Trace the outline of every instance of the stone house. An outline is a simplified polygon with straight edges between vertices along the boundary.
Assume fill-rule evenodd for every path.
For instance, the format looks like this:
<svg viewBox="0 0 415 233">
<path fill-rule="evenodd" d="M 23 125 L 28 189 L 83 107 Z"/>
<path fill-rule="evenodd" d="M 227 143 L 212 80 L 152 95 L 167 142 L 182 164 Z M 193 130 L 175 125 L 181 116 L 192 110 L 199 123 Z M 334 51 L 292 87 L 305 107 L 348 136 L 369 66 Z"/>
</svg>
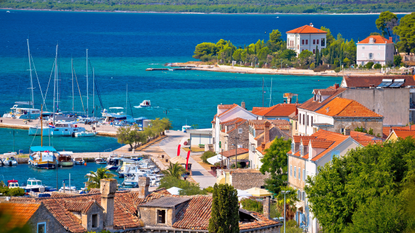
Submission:
<svg viewBox="0 0 415 233">
<path fill-rule="evenodd" d="M 297 196 L 300 201 L 296 203 L 297 211 L 295 218 L 299 225 L 306 227 L 308 231 L 313 233 L 318 232 L 318 220 L 314 218 L 313 214 L 310 210 L 308 200 L 305 193 L 304 188 L 306 184 L 306 180 L 308 176 L 312 177 L 318 174 L 318 167 L 323 166 L 332 160 L 336 156 L 344 156 L 348 151 L 362 145 L 350 136 L 348 136 L 320 129 L 319 131 L 309 136 L 295 136 L 292 142 L 291 149 L 287 154 L 288 156 L 288 181 L 289 185 L 297 190 Z"/>
<path fill-rule="evenodd" d="M 240 118 L 238 119 L 252 120 L 257 119 L 257 116 L 249 111 L 245 109 L 245 104 L 243 101 L 240 106 L 236 104 L 230 105 L 223 105 L 221 104 L 217 106 L 217 112 L 212 122 L 212 141 L 214 145 L 214 150 L 218 155 L 222 149 L 229 149 L 231 148 L 225 148 L 221 141 L 221 132 L 228 134 L 223 123 L 231 123 L 235 119 Z M 227 142 L 228 145 L 233 143 Z M 240 133 L 244 134 L 244 130 Z M 237 132 L 239 135 L 239 128 Z"/>
<path fill-rule="evenodd" d="M 372 35 L 357 43 L 356 60 L 357 65 L 364 65 L 369 62 L 373 62 L 374 64 L 378 64 L 385 65 L 391 63 L 393 63 L 395 48 L 392 37 L 386 38 L 380 35 Z"/>
<path fill-rule="evenodd" d="M 240 118 L 236 118 L 231 120 L 221 123 L 221 128 L 219 140 L 219 144 L 221 148 L 221 151 L 226 151 L 233 150 L 237 148 L 248 148 L 249 144 L 249 129 L 248 120 Z"/>
<path fill-rule="evenodd" d="M 188 232 L 197 233 L 208 232 L 208 227 L 212 204 L 212 196 L 179 196 L 171 195 L 165 188 L 149 193 L 149 177 L 141 177 L 139 181 L 139 191 L 117 191 L 117 182 L 114 178 L 101 180 L 100 190 L 93 190 L 88 194 L 81 195 L 61 194 L 54 193 L 50 198 L 11 197 L 10 203 L 26 203 L 44 207 L 57 222 L 56 225 L 62 227 L 46 232 L 82 232 L 107 230 L 114 232 L 134 233 L 165 232 L 172 232 L 181 233 Z M 264 232 L 268 233 L 280 231 L 282 223 L 269 219 L 269 215 L 265 216 L 254 212 L 240 210 L 240 232 Z M 44 217 L 32 214 L 36 217 Z"/>
<path fill-rule="evenodd" d="M 256 149 L 264 143 L 264 145 L 270 141 L 272 141 L 276 138 L 282 137 L 288 140 L 291 136 L 290 132 L 291 128 L 290 122 L 283 120 L 250 120 L 249 123 L 249 160 L 251 164 L 251 168 L 255 169 L 259 169 L 262 165 L 260 161 L 264 155 Z"/>
<path fill-rule="evenodd" d="M 310 22 L 310 25 L 306 25 L 286 32 L 287 34 L 287 48 L 293 50 L 299 55 L 302 51 L 307 50 L 315 54 L 316 48 L 320 51 L 327 46 L 326 41 L 326 36 L 327 32 L 316 28 Z"/>
<path fill-rule="evenodd" d="M 6 226 L 1 226 L 2 230 L 10 229 L 16 227 L 22 227 L 27 224 L 32 231 L 33 232 L 42 233 L 51 232 L 67 232 L 65 228 L 51 213 L 42 203 L 0 203 L 0 210 L 4 211 L 4 213 L 8 214 L 12 217 L 9 222 Z"/>
<path fill-rule="evenodd" d="M 234 188 L 241 190 L 245 190 L 256 187 L 259 188 L 264 188 L 265 183 L 265 179 L 269 178 L 269 174 L 263 175 L 260 171 L 253 169 L 236 169 L 238 170 L 230 169 L 223 169 L 221 170 L 217 170 L 217 184 L 228 184 L 234 186 Z"/>
</svg>

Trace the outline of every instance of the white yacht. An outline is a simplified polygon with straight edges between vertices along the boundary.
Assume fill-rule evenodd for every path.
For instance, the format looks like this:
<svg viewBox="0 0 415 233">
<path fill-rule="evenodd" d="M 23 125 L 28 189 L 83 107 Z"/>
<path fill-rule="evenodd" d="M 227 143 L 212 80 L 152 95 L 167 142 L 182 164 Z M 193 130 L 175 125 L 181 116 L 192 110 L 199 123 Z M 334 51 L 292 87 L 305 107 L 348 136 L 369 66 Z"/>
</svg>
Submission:
<svg viewBox="0 0 415 233">
<path fill-rule="evenodd" d="M 18 164 L 17 160 L 12 156 L 8 157 L 7 157 L 2 160 L 3 165 L 6 166 L 17 166 Z M 6 155 L 16 155 L 16 153 L 5 153 L 7 154 L 3 154 Z"/>
<path fill-rule="evenodd" d="M 62 123 L 56 123 L 55 125 L 51 123 L 48 124 L 48 127 L 43 127 L 43 135 L 44 137 L 53 136 L 75 136 L 75 133 L 81 132 L 85 132 L 86 131 L 84 127 L 78 127 L 77 123 L 73 122 L 64 122 Z M 36 126 L 34 127 L 30 127 L 28 132 L 29 136 L 41 136 L 42 134 L 41 130 L 41 126 Z"/>
<path fill-rule="evenodd" d="M 47 189 L 46 188 L 43 184 L 42 186 L 42 181 L 34 178 L 29 178 L 27 181 L 27 185 L 21 188 L 25 189 L 26 192 L 32 192 L 30 191 L 37 192 L 43 192 Z"/>
<path fill-rule="evenodd" d="M 11 111 L 4 114 L 3 113 L 3 118 L 23 119 L 27 120 L 31 119 L 35 119 L 39 118 L 40 114 L 40 110 L 39 109 L 31 108 L 20 107 L 18 106 L 20 105 L 16 104 L 11 108 Z"/>
<path fill-rule="evenodd" d="M 151 107 L 151 101 L 149 100 L 145 100 L 138 106 L 134 106 L 137 108 L 146 108 Z"/>
<path fill-rule="evenodd" d="M 105 119 L 104 118 L 104 123 L 115 125 L 119 125 L 130 124 L 136 123 L 135 119 L 131 116 L 126 114 L 121 110 L 125 109 L 122 107 L 110 107 L 109 110 L 105 109 L 102 111 L 102 115 Z"/>
</svg>

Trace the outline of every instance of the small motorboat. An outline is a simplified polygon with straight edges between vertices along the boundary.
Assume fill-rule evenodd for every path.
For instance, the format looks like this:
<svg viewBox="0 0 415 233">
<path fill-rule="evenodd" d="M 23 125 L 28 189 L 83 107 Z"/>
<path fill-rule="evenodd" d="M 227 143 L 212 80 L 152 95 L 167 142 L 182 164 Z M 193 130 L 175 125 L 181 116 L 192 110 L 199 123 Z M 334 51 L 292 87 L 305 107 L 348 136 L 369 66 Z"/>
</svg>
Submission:
<svg viewBox="0 0 415 233">
<path fill-rule="evenodd" d="M 42 181 L 34 178 L 29 178 L 27 181 L 27 185 L 21 188 L 25 189 L 26 192 L 42 192 L 46 191 L 46 186 L 42 185 Z"/>
<path fill-rule="evenodd" d="M 151 106 L 151 101 L 149 100 L 145 100 L 137 107 L 142 108 L 152 107 Z"/>
<path fill-rule="evenodd" d="M 17 166 L 18 164 L 17 160 L 12 156 L 8 157 L 7 157 L 2 160 L 2 164 L 5 166 Z M 13 153 L 9 153 L 3 154 L 7 156 L 8 155 L 16 155 L 16 154 L 14 151 Z"/>
<path fill-rule="evenodd" d="M 59 166 L 64 167 L 72 167 L 74 164 L 74 162 L 71 156 L 73 153 L 74 152 L 67 151 L 63 151 L 58 153 L 57 161 Z"/>
<path fill-rule="evenodd" d="M 18 181 L 13 179 L 14 180 L 8 180 L 8 188 L 19 188 L 19 184 Z"/>
<path fill-rule="evenodd" d="M 99 158 L 95 158 L 95 162 L 98 164 L 106 164 L 107 163 L 105 159 L 103 158 L 97 157 Z"/>
<path fill-rule="evenodd" d="M 74 158 L 73 160 L 75 165 L 82 165 L 86 162 L 82 159 L 84 158 Z"/>
<path fill-rule="evenodd" d="M 83 132 L 77 132 L 73 135 L 76 137 L 91 137 L 96 136 L 96 134 L 98 133 L 89 131 L 85 131 Z"/>
<path fill-rule="evenodd" d="M 76 188 L 76 186 L 70 186 L 72 187 L 66 186 L 62 187 L 59 189 L 59 192 L 78 192 Z"/>
</svg>

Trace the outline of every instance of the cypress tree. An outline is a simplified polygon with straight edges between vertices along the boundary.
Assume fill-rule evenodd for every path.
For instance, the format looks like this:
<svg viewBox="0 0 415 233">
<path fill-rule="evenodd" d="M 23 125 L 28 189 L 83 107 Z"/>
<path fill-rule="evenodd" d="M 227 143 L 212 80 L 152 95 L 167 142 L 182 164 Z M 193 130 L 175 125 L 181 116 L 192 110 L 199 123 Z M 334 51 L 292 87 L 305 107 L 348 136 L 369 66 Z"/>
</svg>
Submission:
<svg viewBox="0 0 415 233">
<path fill-rule="evenodd" d="M 320 62 L 320 55 L 319 50 L 317 45 L 316 47 L 316 66 L 315 67 L 319 66 Z"/>
<path fill-rule="evenodd" d="M 209 228 L 208 226 L 209 233 L 239 233 L 239 210 L 237 194 L 237 190 L 233 186 L 226 184 L 215 184 L 214 187 L 212 204 L 211 217 L 209 221 Z"/>
</svg>

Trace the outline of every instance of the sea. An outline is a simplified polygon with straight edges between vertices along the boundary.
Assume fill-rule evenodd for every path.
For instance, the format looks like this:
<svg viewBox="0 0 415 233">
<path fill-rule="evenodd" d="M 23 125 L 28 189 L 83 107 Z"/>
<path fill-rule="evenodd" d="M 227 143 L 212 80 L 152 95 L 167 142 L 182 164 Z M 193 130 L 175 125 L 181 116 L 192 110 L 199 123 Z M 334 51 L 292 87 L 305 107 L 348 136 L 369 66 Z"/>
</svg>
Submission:
<svg viewBox="0 0 415 233">
<path fill-rule="evenodd" d="M 240 14 L 190 14 L 132 13 L 69 12 L 18 10 L 0 10 L 0 114 L 9 111 L 16 101 L 30 101 L 31 95 L 27 40 L 29 40 L 30 51 L 33 63 L 32 72 L 36 108 L 40 108 L 44 98 L 46 104 L 45 109 L 51 112 L 53 95 L 53 65 L 57 53 L 58 61 L 58 87 L 59 109 L 71 112 L 73 104 L 76 111 L 86 110 L 88 102 L 89 115 L 100 115 L 100 108 L 122 107 L 135 117 L 144 117 L 151 119 L 166 117 L 170 119 L 174 130 L 180 130 L 183 125 L 191 125 L 197 128 L 209 128 L 218 104 L 229 104 L 245 102 L 248 109 L 257 106 L 268 106 L 283 102 L 283 93 L 289 92 L 298 94 L 298 101 L 302 102 L 311 97 L 312 88 L 325 88 L 341 81 L 341 77 L 242 74 L 195 71 L 144 71 L 148 68 L 161 68 L 167 63 L 193 61 L 192 55 L 196 45 L 203 42 L 216 42 L 221 39 L 229 40 L 238 48 L 262 40 L 267 41 L 273 29 L 278 29 L 285 39 L 286 31 L 311 23 L 318 28 L 322 26 L 329 28 L 335 37 L 340 33 L 344 39 L 358 41 L 377 31 L 375 21 L 379 15 L 295 15 L 273 14 L 264 15 Z M 107 151 L 123 146 L 114 139 L 106 136 L 85 139 L 69 138 L 45 138 L 45 142 L 53 146 L 58 150 L 69 150 L 77 152 Z M 40 145 L 40 137 L 28 137 L 26 130 L 0 129 L 0 153 L 20 150 L 27 152 L 30 146 Z M 44 175 L 55 171 L 39 171 L 20 165 L 15 168 L 0 168 L 0 179 L 8 179 L 17 178 L 25 182 L 28 177 L 36 176 L 50 186 L 57 182 L 55 178 Z M 83 186 L 85 172 L 96 169 L 96 165 L 72 168 L 75 185 Z M 151 100 L 152 109 L 135 108 L 144 100 Z M 88 49 L 88 69 L 86 69 L 86 53 Z M 87 72 L 88 74 L 88 100 L 87 95 Z M 69 175 L 65 173 L 61 177 Z"/>
</svg>

